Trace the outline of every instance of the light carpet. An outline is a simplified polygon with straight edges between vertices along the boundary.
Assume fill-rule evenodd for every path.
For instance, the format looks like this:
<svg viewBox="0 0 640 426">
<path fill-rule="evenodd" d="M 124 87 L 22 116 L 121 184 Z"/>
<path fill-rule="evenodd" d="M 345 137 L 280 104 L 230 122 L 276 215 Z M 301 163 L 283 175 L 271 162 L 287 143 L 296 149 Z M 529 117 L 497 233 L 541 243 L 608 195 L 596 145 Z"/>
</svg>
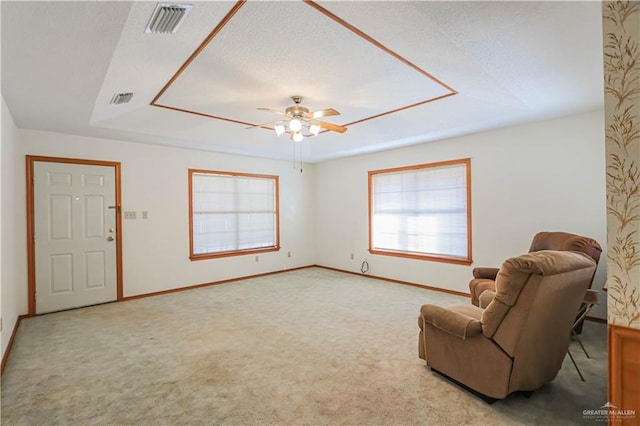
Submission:
<svg viewBox="0 0 640 426">
<path fill-rule="evenodd" d="M 592 358 L 588 360 L 575 342 L 571 349 L 587 381 L 582 383 L 568 357 L 557 378 L 527 398 L 516 394 L 490 405 L 431 372 L 417 356 L 417 318 L 421 304 L 430 303 L 446 306 L 470 302 L 467 298 L 319 268 L 309 268 L 187 291 L 45 315 L 24 320 L 19 329 L 1 382 L 2 425 L 460 425 L 549 425 L 594 424 L 593 419 L 583 418 L 583 410 L 599 408 L 606 403 L 606 326 L 587 321 L 582 337 Z"/>
</svg>

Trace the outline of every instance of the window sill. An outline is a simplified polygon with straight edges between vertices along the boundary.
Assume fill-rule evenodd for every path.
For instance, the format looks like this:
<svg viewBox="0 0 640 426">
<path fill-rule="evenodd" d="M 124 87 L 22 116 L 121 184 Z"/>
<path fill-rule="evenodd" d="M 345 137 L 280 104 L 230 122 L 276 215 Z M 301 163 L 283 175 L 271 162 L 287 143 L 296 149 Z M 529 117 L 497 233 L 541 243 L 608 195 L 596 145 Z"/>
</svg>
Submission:
<svg viewBox="0 0 640 426">
<path fill-rule="evenodd" d="M 231 251 L 223 252 L 211 253 L 195 254 L 191 254 L 189 257 L 191 261 L 196 261 L 212 259 L 228 257 L 250 255 L 279 251 L 281 247 L 271 246 L 273 247 L 268 247 L 256 249 L 251 249 Z"/>
<path fill-rule="evenodd" d="M 465 265 L 472 265 L 472 258 L 465 258 L 444 256 L 440 256 L 425 254 L 406 252 L 399 252 L 387 250 L 375 249 L 369 249 L 370 254 L 379 255 L 398 257 L 407 258 L 425 261 L 432 261 L 436 262 L 456 264 Z"/>
</svg>

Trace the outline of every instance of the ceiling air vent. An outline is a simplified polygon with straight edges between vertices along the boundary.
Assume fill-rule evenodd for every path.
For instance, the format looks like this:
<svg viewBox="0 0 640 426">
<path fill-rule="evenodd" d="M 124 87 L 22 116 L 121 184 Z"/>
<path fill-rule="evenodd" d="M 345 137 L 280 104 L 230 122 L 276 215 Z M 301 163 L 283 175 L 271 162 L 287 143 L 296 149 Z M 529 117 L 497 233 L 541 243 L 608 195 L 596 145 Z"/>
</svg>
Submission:
<svg viewBox="0 0 640 426">
<path fill-rule="evenodd" d="M 158 3 L 145 30 L 145 33 L 170 33 L 172 34 L 176 32 L 180 25 L 191 10 L 192 5 L 182 4 L 168 4 Z"/>
<path fill-rule="evenodd" d="M 112 104 L 123 104 L 128 103 L 131 99 L 133 95 L 132 91 L 127 93 L 123 93 L 115 94 L 112 98 L 110 102 Z"/>
</svg>

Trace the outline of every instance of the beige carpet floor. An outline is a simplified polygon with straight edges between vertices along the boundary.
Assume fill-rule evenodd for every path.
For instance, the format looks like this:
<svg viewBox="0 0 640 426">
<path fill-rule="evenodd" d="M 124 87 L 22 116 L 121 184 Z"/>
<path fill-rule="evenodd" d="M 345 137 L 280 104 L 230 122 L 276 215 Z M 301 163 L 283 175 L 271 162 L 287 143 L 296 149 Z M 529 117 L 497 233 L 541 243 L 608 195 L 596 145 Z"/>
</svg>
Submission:
<svg viewBox="0 0 640 426">
<path fill-rule="evenodd" d="M 606 326 L 587 321 L 582 339 L 593 357 L 588 360 L 574 342 L 571 349 L 587 380 L 582 383 L 568 358 L 555 381 L 526 398 L 516 394 L 490 405 L 432 373 L 417 356 L 417 316 L 422 303 L 449 305 L 469 302 L 465 298 L 319 268 L 310 268 L 188 291 L 40 316 L 22 321 L 1 382 L 2 425 L 482 425 L 553 425 L 594 424 L 593 419 L 583 418 L 582 410 L 599 408 L 606 403 Z"/>
</svg>

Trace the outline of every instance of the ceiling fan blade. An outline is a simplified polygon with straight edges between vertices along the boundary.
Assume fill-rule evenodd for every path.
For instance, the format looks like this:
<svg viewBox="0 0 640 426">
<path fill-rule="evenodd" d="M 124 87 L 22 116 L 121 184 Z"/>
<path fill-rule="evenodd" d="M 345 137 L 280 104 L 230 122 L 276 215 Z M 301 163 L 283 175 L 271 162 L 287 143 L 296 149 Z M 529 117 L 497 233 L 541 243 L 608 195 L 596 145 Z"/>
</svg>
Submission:
<svg viewBox="0 0 640 426">
<path fill-rule="evenodd" d="M 270 122 L 255 125 L 244 128 L 246 129 L 250 129 L 262 127 L 268 126 L 282 122 L 282 120 L 278 120 Z"/>
<path fill-rule="evenodd" d="M 313 119 L 318 118 L 330 116 L 340 115 L 340 113 L 334 109 L 332 108 L 327 108 L 329 109 L 320 110 L 313 112 L 309 114 Z"/>
<path fill-rule="evenodd" d="M 291 117 L 289 115 L 283 112 L 275 110 L 269 108 L 259 107 L 258 110 L 266 111 L 270 112 L 287 117 Z"/>
<path fill-rule="evenodd" d="M 347 129 L 347 127 L 342 126 L 322 121 L 315 120 L 311 120 L 309 124 L 316 124 L 325 129 L 333 131 L 340 133 L 344 133 Z"/>
</svg>

